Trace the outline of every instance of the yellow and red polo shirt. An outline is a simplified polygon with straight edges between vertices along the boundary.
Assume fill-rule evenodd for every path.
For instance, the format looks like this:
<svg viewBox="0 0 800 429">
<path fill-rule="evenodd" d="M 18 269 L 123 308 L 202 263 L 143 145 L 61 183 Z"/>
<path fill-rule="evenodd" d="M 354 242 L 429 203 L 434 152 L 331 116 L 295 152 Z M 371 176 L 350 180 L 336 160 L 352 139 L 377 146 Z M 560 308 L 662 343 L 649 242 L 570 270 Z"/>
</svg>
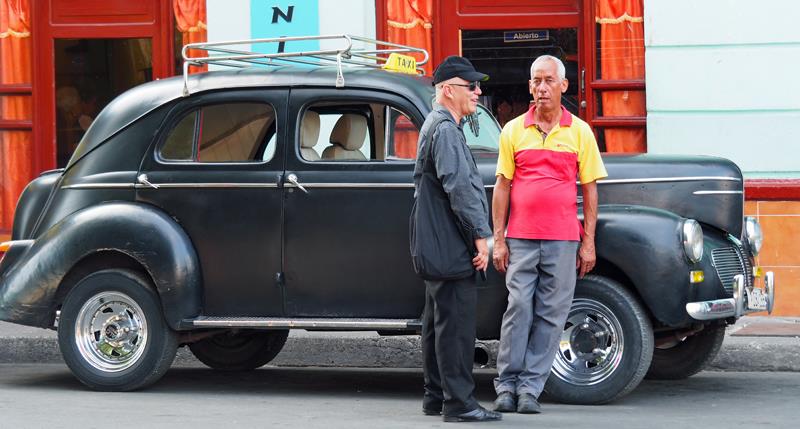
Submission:
<svg viewBox="0 0 800 429">
<path fill-rule="evenodd" d="M 498 160 L 496 174 L 512 180 L 507 238 L 579 241 L 582 227 L 577 218 L 577 192 L 576 179 L 583 183 L 589 183 L 607 176 L 594 135 L 587 123 L 569 113 L 563 106 L 560 122 L 544 137 L 534 124 L 534 105 L 528 112 L 510 121 L 504 126 L 500 136 Z"/>
</svg>

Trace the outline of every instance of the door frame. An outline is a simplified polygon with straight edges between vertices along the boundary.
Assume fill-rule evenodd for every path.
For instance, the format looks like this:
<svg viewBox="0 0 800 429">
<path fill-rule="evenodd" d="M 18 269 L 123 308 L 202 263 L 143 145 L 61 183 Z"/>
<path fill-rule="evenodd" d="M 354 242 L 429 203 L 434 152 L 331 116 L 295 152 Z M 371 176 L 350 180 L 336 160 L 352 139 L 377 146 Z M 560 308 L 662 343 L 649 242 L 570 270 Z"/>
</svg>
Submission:
<svg viewBox="0 0 800 429">
<path fill-rule="evenodd" d="M 137 22 L 119 22 L 121 19 L 111 13 L 119 0 L 84 0 L 80 2 L 80 11 L 64 22 L 60 22 L 53 15 L 52 3 L 58 0 L 31 1 L 32 10 L 33 44 L 33 80 L 32 84 L 33 116 L 32 144 L 34 167 L 34 171 L 43 171 L 55 168 L 57 152 L 56 141 L 55 70 L 54 47 L 55 39 L 103 39 L 126 38 L 150 38 L 152 42 L 152 56 L 153 80 L 171 76 L 173 68 L 172 13 L 171 0 L 155 0 L 155 5 L 150 16 L 143 17 Z"/>
<path fill-rule="evenodd" d="M 578 98 L 581 118 L 588 118 L 590 113 L 586 108 L 592 104 L 585 102 L 587 93 L 584 76 L 589 76 L 587 68 L 587 48 L 592 47 L 588 43 L 589 39 L 586 24 L 590 18 L 584 17 L 584 12 L 589 0 L 580 0 L 555 2 L 551 5 L 509 6 L 473 6 L 471 2 L 460 0 L 444 0 L 434 3 L 433 25 L 436 33 L 433 42 L 432 68 L 436 66 L 449 55 L 462 55 L 461 30 L 522 30 L 536 28 L 576 28 L 578 40 L 578 56 L 579 82 L 570 82 L 570 85 L 579 85 Z"/>
<path fill-rule="evenodd" d="M 595 118 L 594 93 L 589 89 L 594 81 L 596 54 L 594 47 L 596 42 L 594 8 L 594 0 L 551 1 L 547 4 L 535 4 L 531 2 L 520 2 L 516 5 L 497 6 L 488 1 L 442 0 L 433 2 L 433 41 L 430 70 L 434 69 L 448 55 L 461 54 L 460 30 L 481 30 L 502 28 L 512 30 L 530 29 L 532 27 L 563 28 L 578 28 L 578 48 L 580 76 L 579 82 L 570 82 L 571 85 L 580 85 L 579 90 L 580 117 L 588 122 Z M 388 14 L 385 0 L 378 0 L 376 4 L 377 37 L 386 40 Z M 599 82 L 598 89 L 604 84 Z"/>
</svg>

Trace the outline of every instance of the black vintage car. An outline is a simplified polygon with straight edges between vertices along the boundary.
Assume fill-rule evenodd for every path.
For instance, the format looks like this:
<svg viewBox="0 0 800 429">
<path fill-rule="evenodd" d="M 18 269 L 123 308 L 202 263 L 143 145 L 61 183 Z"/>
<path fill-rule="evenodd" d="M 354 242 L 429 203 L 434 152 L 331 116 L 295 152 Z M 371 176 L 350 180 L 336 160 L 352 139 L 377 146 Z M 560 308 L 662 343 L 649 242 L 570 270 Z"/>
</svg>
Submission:
<svg viewBox="0 0 800 429">
<path fill-rule="evenodd" d="M 65 168 L 46 172 L 29 184 L 18 203 L 11 241 L 3 244 L 0 266 L 0 320 L 57 330 L 63 358 L 78 379 L 94 390 L 115 391 L 139 389 L 158 380 L 168 369 L 179 346 L 185 345 L 211 368 L 245 370 L 265 365 L 280 352 L 290 329 L 365 330 L 404 334 L 418 330 L 425 288 L 413 271 L 409 255 L 408 219 L 413 197 L 412 173 L 417 131 L 431 108 L 433 89 L 428 78 L 372 69 L 335 67 L 254 68 L 212 72 L 152 82 L 125 92 L 105 108 L 88 131 Z M 599 182 L 598 263 L 594 271 L 580 281 L 546 390 L 553 398 L 570 403 L 605 403 L 627 394 L 646 376 L 673 379 L 691 376 L 712 360 L 722 344 L 725 326 L 749 311 L 772 310 L 774 277 L 752 265 L 762 240 L 756 219 L 743 218 L 743 177 L 736 164 L 720 158 L 636 155 L 603 157 L 610 176 Z M 483 106 L 466 131 L 491 201 L 499 126 Z M 478 338 L 496 340 L 507 297 L 503 276 L 492 270 L 479 288 Z"/>
</svg>

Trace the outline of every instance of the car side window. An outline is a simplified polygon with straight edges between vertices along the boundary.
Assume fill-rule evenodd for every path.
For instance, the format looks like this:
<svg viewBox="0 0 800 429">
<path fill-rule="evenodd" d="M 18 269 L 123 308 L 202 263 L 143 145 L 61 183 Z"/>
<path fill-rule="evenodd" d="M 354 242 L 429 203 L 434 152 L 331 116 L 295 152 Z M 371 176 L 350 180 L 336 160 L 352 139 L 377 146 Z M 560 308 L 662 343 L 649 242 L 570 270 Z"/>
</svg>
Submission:
<svg viewBox="0 0 800 429">
<path fill-rule="evenodd" d="M 245 162 L 262 162 L 269 161 L 274 153 L 276 125 L 275 110 L 271 105 L 260 103 L 239 102 L 217 104 L 199 107 L 185 114 L 170 131 L 160 148 L 159 155 L 161 159 L 171 161 L 190 161 L 206 163 Z"/>
<path fill-rule="evenodd" d="M 389 120 L 387 130 L 387 159 L 406 160 L 414 160 L 416 157 L 419 134 L 419 130 L 410 118 L 404 113 L 392 107 L 387 107 Z"/>
<path fill-rule="evenodd" d="M 407 114 L 392 106 L 380 103 L 354 102 L 331 103 L 325 102 L 309 106 L 301 116 L 300 131 L 298 141 L 299 153 L 304 161 L 317 162 L 381 162 L 414 159 L 419 129 Z"/>
</svg>

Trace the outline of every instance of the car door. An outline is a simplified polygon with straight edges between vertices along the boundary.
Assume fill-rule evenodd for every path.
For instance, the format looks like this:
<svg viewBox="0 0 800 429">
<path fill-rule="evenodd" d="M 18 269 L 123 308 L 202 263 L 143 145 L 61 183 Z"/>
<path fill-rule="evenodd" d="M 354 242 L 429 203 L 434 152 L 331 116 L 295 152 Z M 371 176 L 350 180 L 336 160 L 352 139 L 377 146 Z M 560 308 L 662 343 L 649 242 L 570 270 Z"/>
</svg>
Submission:
<svg viewBox="0 0 800 429">
<path fill-rule="evenodd" d="M 423 120 L 421 113 L 403 98 L 393 94 L 351 89 L 296 89 L 290 95 L 290 118 L 298 124 L 288 131 L 287 159 L 284 234 L 284 265 L 287 316 L 309 317 L 390 318 L 419 318 L 424 304 L 424 285 L 414 274 L 409 254 L 408 219 L 413 201 L 413 170 L 417 131 Z M 330 144 L 336 139 L 344 146 Z M 403 143 L 396 134 L 404 133 Z"/>
<path fill-rule="evenodd" d="M 231 91 L 193 96 L 180 101 L 171 109 L 151 152 L 142 164 L 137 187 L 137 200 L 160 207 L 178 222 L 190 237 L 199 257 L 204 287 L 203 313 L 207 316 L 235 317 L 240 316 L 283 316 L 283 299 L 280 287 L 282 192 L 279 185 L 284 163 L 285 107 L 288 91 L 278 88 Z"/>
</svg>

